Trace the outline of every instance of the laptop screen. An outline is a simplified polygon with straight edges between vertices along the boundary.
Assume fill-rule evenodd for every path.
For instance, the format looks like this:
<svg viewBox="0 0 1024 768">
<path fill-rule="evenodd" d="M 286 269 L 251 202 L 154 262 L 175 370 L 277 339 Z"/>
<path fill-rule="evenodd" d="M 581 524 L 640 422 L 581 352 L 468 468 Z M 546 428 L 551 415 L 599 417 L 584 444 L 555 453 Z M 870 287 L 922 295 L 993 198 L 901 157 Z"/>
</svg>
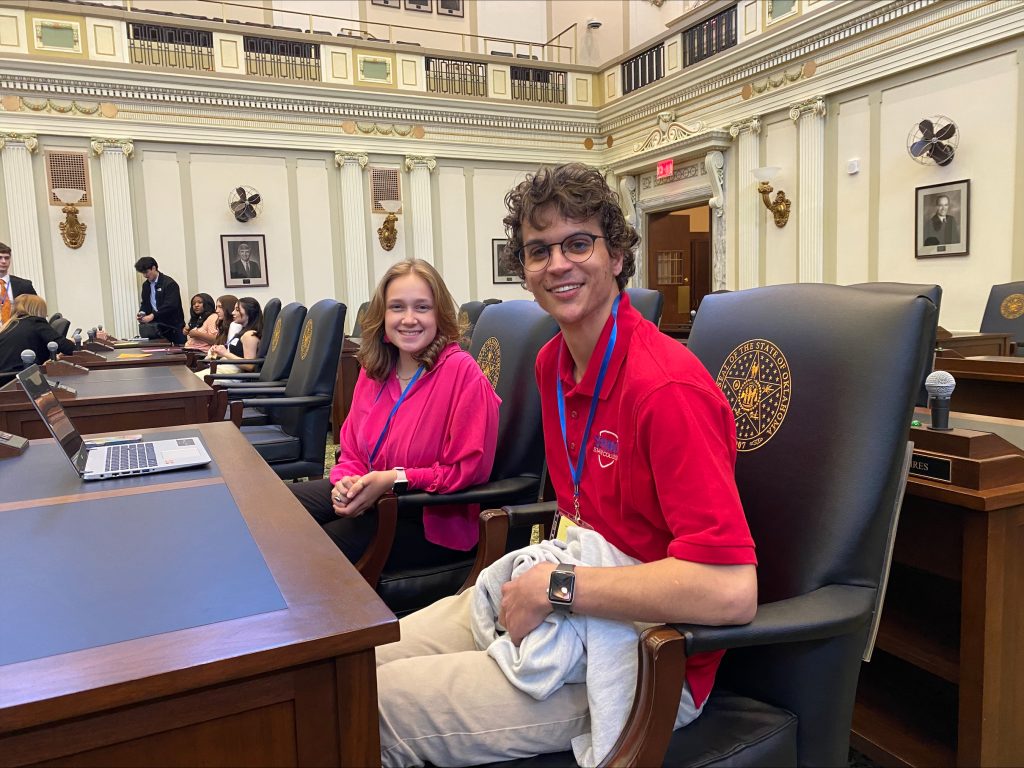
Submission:
<svg viewBox="0 0 1024 768">
<path fill-rule="evenodd" d="M 84 459 L 83 440 L 71 422 L 40 368 L 35 364 L 17 374 L 18 379 L 25 390 L 41 418 L 47 426 L 50 432 L 76 468 L 81 470 L 80 461 Z"/>
</svg>

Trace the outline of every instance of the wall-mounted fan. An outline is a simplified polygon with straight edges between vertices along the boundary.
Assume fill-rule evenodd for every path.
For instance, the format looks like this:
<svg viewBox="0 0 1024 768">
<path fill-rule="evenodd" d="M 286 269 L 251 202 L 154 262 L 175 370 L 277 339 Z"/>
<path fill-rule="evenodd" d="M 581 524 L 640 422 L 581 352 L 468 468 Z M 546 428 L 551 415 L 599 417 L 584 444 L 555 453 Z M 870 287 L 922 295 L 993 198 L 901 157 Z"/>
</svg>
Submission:
<svg viewBox="0 0 1024 768">
<path fill-rule="evenodd" d="M 956 125 L 949 117 L 939 115 L 924 119 L 912 127 L 907 139 L 907 149 L 912 158 L 923 164 L 933 164 L 945 166 L 952 162 L 958 144 L 959 136 Z"/>
<path fill-rule="evenodd" d="M 246 186 L 238 186 L 229 193 L 228 205 L 236 220 L 240 222 L 245 223 L 255 218 L 262 210 L 262 198 L 259 192 L 253 188 Z"/>
</svg>

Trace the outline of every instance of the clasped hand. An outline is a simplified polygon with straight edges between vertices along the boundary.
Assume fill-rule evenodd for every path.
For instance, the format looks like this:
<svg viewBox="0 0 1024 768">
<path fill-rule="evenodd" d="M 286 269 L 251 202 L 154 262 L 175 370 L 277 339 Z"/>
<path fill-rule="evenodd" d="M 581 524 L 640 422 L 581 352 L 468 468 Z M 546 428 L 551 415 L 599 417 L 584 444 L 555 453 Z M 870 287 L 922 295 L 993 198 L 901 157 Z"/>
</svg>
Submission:
<svg viewBox="0 0 1024 768">
<path fill-rule="evenodd" d="M 505 627 L 513 644 L 518 647 L 527 634 L 537 627 L 552 610 L 548 597 L 548 588 L 551 572 L 556 568 L 554 563 L 543 562 L 537 564 L 514 579 L 502 584 L 502 599 L 498 617 L 498 622 Z"/>
<path fill-rule="evenodd" d="M 385 471 L 372 471 L 362 476 L 351 475 L 342 477 L 332 490 L 332 503 L 334 511 L 339 517 L 356 517 L 362 514 L 385 493 L 392 488 L 397 477 L 397 473 L 393 470 Z"/>
</svg>

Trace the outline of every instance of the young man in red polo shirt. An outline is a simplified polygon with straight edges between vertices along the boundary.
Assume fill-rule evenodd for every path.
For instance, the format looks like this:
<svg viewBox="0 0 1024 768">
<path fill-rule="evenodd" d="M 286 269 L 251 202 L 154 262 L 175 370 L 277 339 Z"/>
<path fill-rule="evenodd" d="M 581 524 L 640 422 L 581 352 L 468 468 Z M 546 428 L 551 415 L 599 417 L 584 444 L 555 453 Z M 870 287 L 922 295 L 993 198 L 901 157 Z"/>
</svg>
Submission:
<svg viewBox="0 0 1024 768">
<path fill-rule="evenodd" d="M 624 219 L 615 194 L 596 170 L 576 164 L 541 170 L 508 193 L 505 223 L 515 267 L 538 303 L 556 319 L 562 331 L 537 356 L 547 460 L 563 526 L 578 524 L 594 529 L 640 565 L 616 567 L 577 567 L 573 573 L 542 562 L 504 586 L 499 619 L 516 645 L 554 610 L 629 621 L 734 624 L 749 622 L 756 609 L 755 554 L 734 481 L 735 426 L 729 405 L 706 370 L 681 344 L 663 335 L 632 308 L 623 288 L 635 269 L 636 232 Z M 378 649 L 378 687 L 383 765 L 469 765 L 568 749 L 572 738 L 588 730 L 586 685 L 566 684 L 543 701 L 535 700 L 508 683 L 495 661 L 475 646 L 470 626 L 471 590 L 402 619 L 402 642 Z M 710 691 L 721 653 L 695 655 L 687 660 L 686 687 L 697 713 Z"/>
</svg>

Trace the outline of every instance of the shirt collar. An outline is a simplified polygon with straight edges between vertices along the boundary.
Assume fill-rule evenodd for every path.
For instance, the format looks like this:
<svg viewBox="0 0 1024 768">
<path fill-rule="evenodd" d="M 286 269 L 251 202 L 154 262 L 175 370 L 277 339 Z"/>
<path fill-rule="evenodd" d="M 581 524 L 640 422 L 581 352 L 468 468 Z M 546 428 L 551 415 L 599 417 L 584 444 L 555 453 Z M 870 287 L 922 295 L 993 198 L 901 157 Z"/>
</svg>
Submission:
<svg viewBox="0 0 1024 768">
<path fill-rule="evenodd" d="M 574 362 L 564 338 L 559 335 L 561 348 L 559 375 L 566 387 L 566 395 L 579 395 L 593 397 L 597 378 L 601 367 L 601 361 L 610 337 L 613 321 L 610 313 L 593 352 L 583 379 L 577 385 L 573 374 Z M 611 357 L 600 396 L 600 400 L 607 400 L 626 355 L 633 332 L 641 319 L 641 315 L 632 307 L 627 293 L 622 291 L 618 312 L 618 327 L 616 344 Z"/>
</svg>

